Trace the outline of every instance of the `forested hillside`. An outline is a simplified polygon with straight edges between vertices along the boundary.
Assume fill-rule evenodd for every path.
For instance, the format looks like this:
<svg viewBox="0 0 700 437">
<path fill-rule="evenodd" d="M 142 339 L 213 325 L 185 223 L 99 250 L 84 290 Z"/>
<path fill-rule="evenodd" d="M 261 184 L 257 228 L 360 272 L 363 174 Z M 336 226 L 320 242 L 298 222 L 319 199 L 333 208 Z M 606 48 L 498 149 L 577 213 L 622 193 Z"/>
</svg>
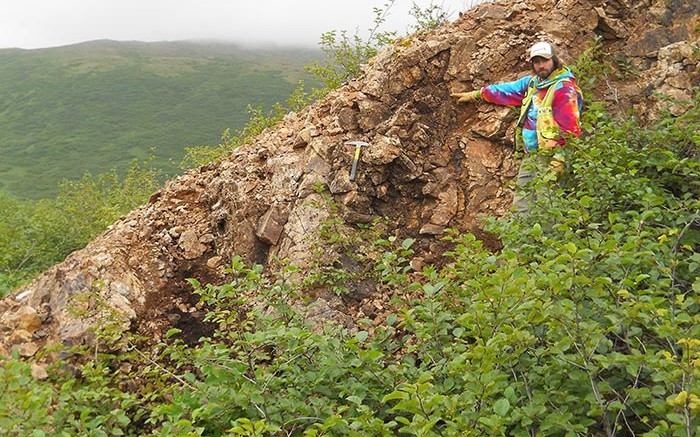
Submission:
<svg viewBox="0 0 700 437">
<path fill-rule="evenodd" d="M 133 159 L 142 162 L 153 155 L 156 167 L 171 176 L 177 173 L 187 147 L 218 144 L 223 131 L 241 129 L 250 118 L 247 108 L 261 106 L 267 109 L 286 98 L 302 79 L 310 79 L 303 66 L 321 57 L 320 51 L 302 49 L 248 48 L 223 43 L 189 42 L 157 43 L 117 42 L 104 40 L 56 48 L 29 50 L 5 49 L 0 54 L 0 188 L 20 198 L 52 197 L 58 193 L 58 184 L 63 178 L 78 179 L 87 171 L 94 175 L 109 171 L 114 167 L 123 175 Z"/>
</svg>

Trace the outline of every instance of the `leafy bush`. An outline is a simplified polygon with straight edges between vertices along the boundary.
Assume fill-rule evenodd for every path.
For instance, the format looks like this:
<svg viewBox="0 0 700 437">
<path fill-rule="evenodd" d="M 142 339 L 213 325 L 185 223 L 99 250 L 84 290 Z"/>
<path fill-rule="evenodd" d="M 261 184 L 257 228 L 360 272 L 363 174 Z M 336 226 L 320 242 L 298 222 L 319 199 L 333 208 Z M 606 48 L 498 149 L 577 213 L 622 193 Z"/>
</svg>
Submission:
<svg viewBox="0 0 700 437">
<path fill-rule="evenodd" d="M 504 250 L 491 254 L 471 234 L 449 236 L 455 249 L 446 255 L 452 261 L 441 269 L 430 267 L 409 276 L 410 240 L 384 250 L 375 267 L 395 297 L 396 312 L 370 336 L 367 331 L 351 333 L 332 327 L 311 327 L 287 302 L 288 277 L 265 283 L 259 271 L 236 266 L 242 284 L 208 290 L 215 314 L 232 314 L 220 292 L 242 299 L 253 286 L 275 308 L 255 308 L 244 300 L 234 303 L 244 324 L 223 323 L 219 329 L 235 341 L 205 343 L 194 354 L 200 388 L 187 420 L 209 432 L 251 436 L 262 430 L 297 435 L 619 435 L 696 435 L 700 429 L 697 417 L 700 412 L 700 324 L 698 230 L 700 218 L 698 161 L 678 156 L 679 140 L 686 150 L 686 133 L 675 123 L 694 124 L 700 120 L 696 105 L 685 117 L 643 130 L 633 120 L 623 123 L 594 108 L 586 115 L 587 136 L 573 144 L 570 178 L 562 188 L 544 178 L 534 213 L 490 222 L 490 230 L 502 238 Z"/>
<path fill-rule="evenodd" d="M 358 77 L 362 72 L 361 67 L 377 54 L 378 50 L 392 42 L 397 36 L 396 32 L 380 30 L 395 0 L 389 0 L 382 8 L 374 7 L 375 16 L 373 26 L 369 31 L 369 35 L 365 39 L 356 32 L 351 36 L 345 31 L 338 32 L 334 30 L 322 34 L 319 44 L 322 52 L 326 54 L 327 60 L 323 63 L 315 62 L 307 66 L 307 70 L 324 83 L 325 89 L 319 91 L 319 96 L 329 91 L 337 88 L 354 77 Z"/>
<path fill-rule="evenodd" d="M 42 435 L 41 431 L 48 425 L 50 421 L 46 413 L 50 409 L 52 390 L 50 385 L 37 383 L 32 376 L 30 364 L 19 361 L 15 356 L 14 359 L 6 361 L 0 365 L 0 429 L 4 435 L 14 436 L 27 435 Z"/>
<path fill-rule="evenodd" d="M 677 124 L 699 123 L 697 106 L 681 119 L 667 120 L 647 131 L 638 127 L 632 118 L 623 124 L 593 105 L 585 121 L 587 136 L 573 143 L 569 178 L 562 187 L 544 178 L 533 213 L 490 222 L 490 230 L 501 237 L 505 248 L 496 254 L 488 251 L 470 234 L 448 236 L 454 245 L 445 268 L 430 268 L 408 275 L 410 240 L 385 251 L 375 267 L 395 297 L 396 311 L 381 329 L 351 333 L 333 326 L 311 326 L 288 302 L 300 293 L 283 271 L 276 280 L 266 280 L 260 267 L 247 268 L 235 261 L 232 272 L 240 279 L 228 286 L 199 288 L 207 303 L 215 306 L 210 316 L 219 323 L 218 340 L 205 339 L 200 347 L 189 352 L 186 361 L 197 370 L 189 374 L 194 389 L 173 416 L 168 405 L 151 418 L 166 435 L 178 423 L 206 434 L 249 435 L 280 433 L 291 435 L 608 435 L 696 435 L 700 429 L 697 417 L 700 412 L 700 324 L 698 230 L 700 218 L 698 161 L 678 156 L 679 140 L 687 150 L 687 134 Z M 251 290 L 263 295 L 269 306 L 248 300 Z"/>
<path fill-rule="evenodd" d="M 700 299 L 698 239 L 700 163 L 685 157 L 687 133 L 677 125 L 699 123 L 697 105 L 683 118 L 667 119 L 650 129 L 641 129 L 633 120 L 617 121 L 593 104 L 585 119 L 586 135 L 573 142 L 568 179 L 559 185 L 544 177 L 531 213 L 489 220 L 488 230 L 500 237 L 504 247 L 498 252 L 487 251 L 473 235 L 451 232 L 445 237 L 452 245 L 443 267 L 427 266 L 421 271 L 411 270 L 412 242 L 376 236 L 371 265 L 394 306 L 381 325 L 361 320 L 352 332 L 334 323 L 309 318 L 303 309 L 307 274 L 318 284 L 320 271 L 305 272 L 288 265 L 270 276 L 258 265 L 248 267 L 237 257 L 228 272 L 234 280 L 220 287 L 191 281 L 209 311 L 205 320 L 218 328 L 193 348 L 178 340 L 178 330 L 168 332 L 170 340 L 148 358 L 128 355 L 142 387 L 133 394 L 118 389 L 131 374 L 112 376 L 107 371 L 125 360 L 118 355 L 101 355 L 80 370 L 89 376 L 74 381 L 67 373 L 56 377 L 51 388 L 25 377 L 22 389 L 4 390 L 0 417 L 13 417 L 13 405 L 29 405 L 23 420 L 39 429 L 63 429 L 161 435 L 384 435 L 459 436 L 470 435 L 590 435 L 691 436 L 700 433 Z M 329 221 L 324 233 L 341 250 L 349 235 L 332 236 L 335 222 Z M 57 420 L 30 414 L 31 408 L 46 408 L 58 408 Z M 21 364 L 9 360 L 3 371 L 27 375 Z M 57 400 L 58 387 L 71 387 L 71 402 Z M 96 406 L 97 397 L 110 403 Z"/>
<path fill-rule="evenodd" d="M 36 201 L 20 201 L 0 192 L 0 209 L 3 219 L 0 223 L 0 297 L 30 279 L 39 272 L 62 260 L 71 252 L 82 247 L 120 217 L 128 213 L 137 206 L 143 204 L 160 185 L 161 173 L 149 166 L 149 162 L 139 164 L 134 162 L 125 176 L 121 178 L 115 170 L 101 174 L 96 177 L 86 174 L 78 181 L 65 180 L 61 185 L 59 195 L 54 199 L 44 199 Z"/>
</svg>

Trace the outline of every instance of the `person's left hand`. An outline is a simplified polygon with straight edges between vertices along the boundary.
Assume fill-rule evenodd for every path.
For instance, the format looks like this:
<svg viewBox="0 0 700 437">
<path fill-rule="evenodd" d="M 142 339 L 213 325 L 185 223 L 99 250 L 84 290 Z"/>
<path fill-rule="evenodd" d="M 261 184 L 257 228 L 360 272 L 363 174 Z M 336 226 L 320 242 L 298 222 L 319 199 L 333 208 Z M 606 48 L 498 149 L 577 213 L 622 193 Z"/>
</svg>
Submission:
<svg viewBox="0 0 700 437">
<path fill-rule="evenodd" d="M 462 93 L 453 93 L 449 96 L 459 99 L 456 101 L 459 103 L 464 103 L 471 102 L 477 100 L 481 98 L 481 89 Z"/>
</svg>

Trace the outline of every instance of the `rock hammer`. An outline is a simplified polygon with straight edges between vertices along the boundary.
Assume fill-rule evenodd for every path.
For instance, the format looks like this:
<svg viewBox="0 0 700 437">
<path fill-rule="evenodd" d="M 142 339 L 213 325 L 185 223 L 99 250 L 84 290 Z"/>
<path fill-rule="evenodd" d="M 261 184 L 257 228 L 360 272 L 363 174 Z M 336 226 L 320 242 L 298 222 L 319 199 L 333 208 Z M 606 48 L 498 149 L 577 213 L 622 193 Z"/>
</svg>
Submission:
<svg viewBox="0 0 700 437">
<path fill-rule="evenodd" d="M 362 147 L 366 147 L 369 146 L 369 143 L 362 141 L 349 141 L 344 143 L 347 145 L 354 145 L 355 149 L 349 180 L 352 181 L 355 179 L 358 164 Z"/>
</svg>

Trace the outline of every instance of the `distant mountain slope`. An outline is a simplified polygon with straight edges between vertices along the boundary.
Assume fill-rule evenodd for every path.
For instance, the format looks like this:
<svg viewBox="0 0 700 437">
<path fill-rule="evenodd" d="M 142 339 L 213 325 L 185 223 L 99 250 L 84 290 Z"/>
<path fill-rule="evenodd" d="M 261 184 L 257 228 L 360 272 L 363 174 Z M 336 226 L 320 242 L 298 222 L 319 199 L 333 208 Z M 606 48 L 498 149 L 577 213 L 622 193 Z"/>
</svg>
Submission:
<svg viewBox="0 0 700 437">
<path fill-rule="evenodd" d="M 144 159 L 153 151 L 158 163 L 169 174 L 175 172 L 186 147 L 217 144 L 224 129 L 240 129 L 248 120 L 247 105 L 268 107 L 276 102 L 284 102 L 301 77 L 309 80 L 303 66 L 320 57 L 320 52 L 300 49 L 248 49 L 225 43 L 183 42 L 152 43 L 107 41 L 103 40 L 56 48 L 32 50 L 5 49 L 0 52 L 0 188 L 20 197 L 39 198 L 55 194 L 58 182 L 65 177 L 80 177 L 86 170 L 96 174 L 114 167 L 124 170 L 132 159 Z"/>
</svg>

